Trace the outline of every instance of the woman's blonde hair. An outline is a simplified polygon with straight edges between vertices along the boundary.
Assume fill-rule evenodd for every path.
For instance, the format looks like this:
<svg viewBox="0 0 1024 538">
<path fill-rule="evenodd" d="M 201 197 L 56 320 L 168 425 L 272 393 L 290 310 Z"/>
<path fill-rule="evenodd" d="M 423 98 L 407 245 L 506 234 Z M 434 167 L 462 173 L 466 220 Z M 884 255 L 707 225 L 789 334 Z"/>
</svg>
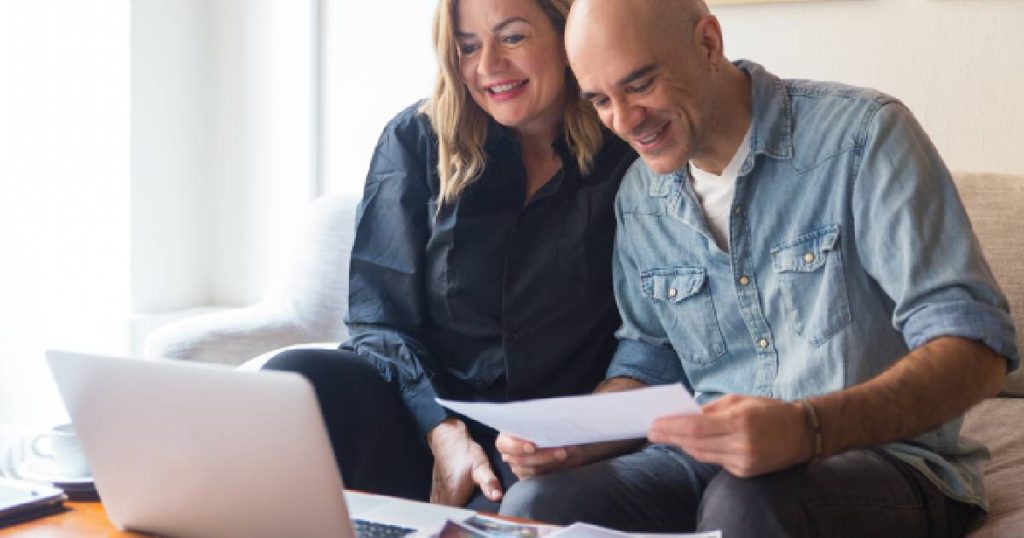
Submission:
<svg viewBox="0 0 1024 538">
<path fill-rule="evenodd" d="M 454 201 L 466 187 L 478 177 L 484 168 L 486 158 L 483 147 L 487 134 L 488 116 L 468 94 L 460 73 L 459 45 L 455 36 L 456 0 L 439 0 L 434 16 L 433 27 L 433 38 L 439 66 L 439 72 L 433 93 L 420 109 L 428 117 L 438 137 L 438 170 L 440 178 L 440 205 Z M 599 120 L 592 106 L 581 98 L 578 82 L 567 67 L 563 127 L 564 136 L 582 174 L 588 174 L 602 143 L 603 136 Z M 570 6 L 573 0 L 536 0 L 559 33 L 563 33 Z"/>
</svg>

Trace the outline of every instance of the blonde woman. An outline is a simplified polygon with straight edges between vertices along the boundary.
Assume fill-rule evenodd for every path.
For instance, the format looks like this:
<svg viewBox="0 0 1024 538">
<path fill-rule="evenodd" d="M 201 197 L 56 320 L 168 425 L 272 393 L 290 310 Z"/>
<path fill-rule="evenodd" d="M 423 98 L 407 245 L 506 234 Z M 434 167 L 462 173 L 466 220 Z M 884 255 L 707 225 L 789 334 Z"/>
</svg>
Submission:
<svg viewBox="0 0 1024 538">
<path fill-rule="evenodd" d="M 441 0 L 434 16 L 434 40 L 441 70 L 432 97 L 398 114 L 383 131 L 374 154 L 358 214 L 350 277 L 349 339 L 339 350 L 290 352 L 274 357 L 268 368 L 299 371 L 313 381 L 346 486 L 367 491 L 496 511 L 503 492 L 516 478 L 494 447 L 497 432 L 449 413 L 433 400 L 437 396 L 465 400 L 502 401 L 591 392 L 602 379 L 616 343 L 613 333 L 620 323 L 613 298 L 610 271 L 614 227 L 613 202 L 621 176 L 636 157 L 629 147 L 603 130 L 567 67 L 562 34 L 570 0 Z"/>
</svg>

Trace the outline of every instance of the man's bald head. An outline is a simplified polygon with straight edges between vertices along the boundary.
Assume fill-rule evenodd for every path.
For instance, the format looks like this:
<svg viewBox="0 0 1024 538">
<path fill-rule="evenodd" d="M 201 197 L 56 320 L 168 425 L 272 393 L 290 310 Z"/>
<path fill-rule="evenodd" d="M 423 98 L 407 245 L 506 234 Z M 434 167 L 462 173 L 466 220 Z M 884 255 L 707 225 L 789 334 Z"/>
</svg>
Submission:
<svg viewBox="0 0 1024 538">
<path fill-rule="evenodd" d="M 698 159 L 707 154 L 718 133 L 720 112 L 740 90 L 730 93 L 722 84 L 738 85 L 745 76 L 730 71 L 731 66 L 723 55 L 721 31 L 716 18 L 711 16 L 702 0 L 576 0 L 571 9 L 566 28 L 566 48 L 570 66 L 575 74 L 584 97 L 594 105 L 603 123 L 632 145 L 652 169 L 660 173 L 668 173 L 685 165 L 687 159 Z"/>
<path fill-rule="evenodd" d="M 587 46 L 596 42 L 620 43 L 629 39 L 640 39 L 659 52 L 665 52 L 678 47 L 687 47 L 692 40 L 694 26 L 699 19 L 710 12 L 702 0 L 576 0 L 573 4 L 566 26 L 566 42 L 568 47 Z"/>
</svg>

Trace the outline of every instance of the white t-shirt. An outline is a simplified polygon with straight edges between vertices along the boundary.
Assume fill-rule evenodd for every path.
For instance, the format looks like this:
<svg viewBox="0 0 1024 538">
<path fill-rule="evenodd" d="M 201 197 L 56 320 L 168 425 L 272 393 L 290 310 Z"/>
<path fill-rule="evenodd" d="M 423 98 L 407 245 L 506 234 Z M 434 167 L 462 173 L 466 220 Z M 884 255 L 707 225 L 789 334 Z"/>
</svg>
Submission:
<svg viewBox="0 0 1024 538">
<path fill-rule="evenodd" d="M 749 153 L 749 146 L 752 129 L 748 128 L 743 140 L 729 163 L 720 175 L 715 175 L 701 170 L 691 160 L 689 168 L 695 191 L 701 203 L 706 222 L 719 247 L 725 252 L 729 252 L 729 221 L 736 182 L 739 172 Z"/>
</svg>

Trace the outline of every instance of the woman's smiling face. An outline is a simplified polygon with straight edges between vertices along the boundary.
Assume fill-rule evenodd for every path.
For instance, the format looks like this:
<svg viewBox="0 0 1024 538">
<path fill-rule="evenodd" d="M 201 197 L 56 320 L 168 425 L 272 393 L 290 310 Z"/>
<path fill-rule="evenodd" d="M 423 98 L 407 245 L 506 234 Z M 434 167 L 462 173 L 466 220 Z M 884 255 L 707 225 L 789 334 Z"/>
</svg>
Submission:
<svg viewBox="0 0 1024 538">
<path fill-rule="evenodd" d="M 565 99 L 566 61 L 561 32 L 556 28 L 536 0 L 457 0 L 456 36 L 459 50 L 460 73 L 469 93 L 477 104 L 499 123 L 520 132 L 543 132 L 555 128 L 562 118 Z"/>
</svg>

